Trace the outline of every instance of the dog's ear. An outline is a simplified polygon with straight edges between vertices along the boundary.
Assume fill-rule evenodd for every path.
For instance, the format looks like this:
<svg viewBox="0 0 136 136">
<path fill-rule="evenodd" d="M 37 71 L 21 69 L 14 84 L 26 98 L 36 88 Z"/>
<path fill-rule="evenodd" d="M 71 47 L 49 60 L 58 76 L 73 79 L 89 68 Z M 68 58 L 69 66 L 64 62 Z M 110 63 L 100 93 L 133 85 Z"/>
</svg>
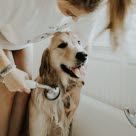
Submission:
<svg viewBox="0 0 136 136">
<path fill-rule="evenodd" d="M 42 57 L 41 64 L 39 72 L 41 77 L 45 76 L 45 75 L 49 74 L 50 70 L 50 54 L 49 49 L 46 49 L 43 54 Z"/>
</svg>

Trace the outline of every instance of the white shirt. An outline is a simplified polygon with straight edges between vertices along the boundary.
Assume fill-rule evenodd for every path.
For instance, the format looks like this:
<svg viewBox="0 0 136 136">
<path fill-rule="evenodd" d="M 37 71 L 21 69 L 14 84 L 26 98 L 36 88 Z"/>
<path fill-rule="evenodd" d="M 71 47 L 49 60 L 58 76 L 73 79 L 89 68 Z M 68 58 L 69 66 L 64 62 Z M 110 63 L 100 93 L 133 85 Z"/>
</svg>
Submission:
<svg viewBox="0 0 136 136">
<path fill-rule="evenodd" d="M 92 16 L 93 16 L 91 13 L 91 20 L 89 16 L 89 15 L 85 17 L 80 21 L 72 25 L 72 21 L 71 17 L 67 17 L 62 14 L 57 5 L 57 0 L 0 0 L 0 31 L 2 35 L 0 37 L 0 47 L 4 49 L 15 50 L 24 48 L 42 40 L 46 38 L 54 33 L 58 31 L 61 31 L 67 27 L 71 25 L 71 27 L 69 27 L 73 32 L 77 33 L 87 47 L 89 41 L 90 35 L 93 29 L 91 23 L 96 21 L 95 20 Z M 104 21 L 104 25 L 102 26 L 100 31 L 105 27 L 106 23 L 105 22 L 107 21 Z M 5 38 L 2 37 L 4 36 Z"/>
<path fill-rule="evenodd" d="M 37 37 L 44 33 L 48 33 L 46 34 L 49 35 L 54 32 L 58 30 L 55 30 L 59 27 L 64 19 L 64 17 L 57 7 L 57 1 L 51 0 L 50 1 L 46 0 L 22 0 L 24 1 L 16 0 L 0 0 L 2 4 L 0 4 L 0 31 L 5 38 L 9 41 L 9 43 L 1 44 L 0 46 L 4 48 L 16 49 L 18 45 L 18 48 L 22 48 L 27 46 L 30 44 L 26 44 L 29 42 L 30 43 L 34 42 L 31 40 L 35 40 L 33 41 L 37 42 L 39 41 L 39 39 L 35 37 Z M 14 47 L 12 46 L 11 48 L 11 45 L 14 45 Z"/>
</svg>

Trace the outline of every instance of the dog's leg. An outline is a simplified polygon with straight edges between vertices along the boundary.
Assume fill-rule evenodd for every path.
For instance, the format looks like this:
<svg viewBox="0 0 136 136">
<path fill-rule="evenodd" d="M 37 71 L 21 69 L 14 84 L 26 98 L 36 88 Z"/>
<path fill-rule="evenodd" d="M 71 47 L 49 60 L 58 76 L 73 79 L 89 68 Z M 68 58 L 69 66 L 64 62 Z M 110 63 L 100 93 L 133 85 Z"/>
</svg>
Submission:
<svg viewBox="0 0 136 136">
<path fill-rule="evenodd" d="M 71 123 L 69 129 L 69 135 L 67 136 L 73 136 L 73 123 Z"/>
<path fill-rule="evenodd" d="M 41 112 L 43 111 L 37 111 L 32 101 L 30 99 L 29 106 L 29 132 L 30 136 L 47 136 L 48 125 L 47 127 L 48 122 L 45 117 L 46 117 L 44 113 Z"/>
</svg>

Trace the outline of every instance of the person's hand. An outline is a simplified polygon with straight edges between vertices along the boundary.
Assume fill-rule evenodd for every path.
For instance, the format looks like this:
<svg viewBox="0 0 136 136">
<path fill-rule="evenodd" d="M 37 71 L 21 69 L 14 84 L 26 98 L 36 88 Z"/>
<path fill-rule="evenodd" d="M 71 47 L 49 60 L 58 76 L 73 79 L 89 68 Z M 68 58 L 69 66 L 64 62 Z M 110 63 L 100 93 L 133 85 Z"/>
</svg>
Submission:
<svg viewBox="0 0 136 136">
<path fill-rule="evenodd" d="M 16 68 L 13 69 L 13 70 L 4 77 L 4 82 L 5 86 L 9 89 L 10 92 L 18 92 L 16 91 L 30 93 L 30 90 L 25 83 L 25 80 L 28 79 L 29 79 L 28 74 Z"/>
<path fill-rule="evenodd" d="M 65 107 L 65 111 L 67 116 L 69 117 L 67 118 L 71 118 L 75 112 L 75 110 L 76 110 L 78 106 L 80 101 L 80 97 L 81 89 L 83 87 L 79 87 L 77 86 L 73 88 L 69 91 L 64 94 L 63 98 L 64 102 L 65 100 L 70 98 L 71 100 L 70 107 L 66 108 L 68 107 Z M 85 78 L 85 68 L 82 66 L 79 71 L 77 68 L 78 76 L 79 78 L 80 76 L 80 80 L 81 78 L 83 82 Z"/>
</svg>

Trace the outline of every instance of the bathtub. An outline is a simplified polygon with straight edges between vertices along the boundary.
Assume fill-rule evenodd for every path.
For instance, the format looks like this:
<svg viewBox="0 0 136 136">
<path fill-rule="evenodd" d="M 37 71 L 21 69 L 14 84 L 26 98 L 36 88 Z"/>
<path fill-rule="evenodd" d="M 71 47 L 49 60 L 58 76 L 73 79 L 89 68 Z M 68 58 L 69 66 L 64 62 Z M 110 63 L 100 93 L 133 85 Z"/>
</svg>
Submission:
<svg viewBox="0 0 136 136">
<path fill-rule="evenodd" d="M 136 128 L 135 128 L 130 124 L 125 115 L 123 111 L 109 105 L 107 105 L 103 103 L 85 95 L 82 95 L 80 105 L 74 117 L 73 130 L 73 136 L 136 136 Z"/>
</svg>

